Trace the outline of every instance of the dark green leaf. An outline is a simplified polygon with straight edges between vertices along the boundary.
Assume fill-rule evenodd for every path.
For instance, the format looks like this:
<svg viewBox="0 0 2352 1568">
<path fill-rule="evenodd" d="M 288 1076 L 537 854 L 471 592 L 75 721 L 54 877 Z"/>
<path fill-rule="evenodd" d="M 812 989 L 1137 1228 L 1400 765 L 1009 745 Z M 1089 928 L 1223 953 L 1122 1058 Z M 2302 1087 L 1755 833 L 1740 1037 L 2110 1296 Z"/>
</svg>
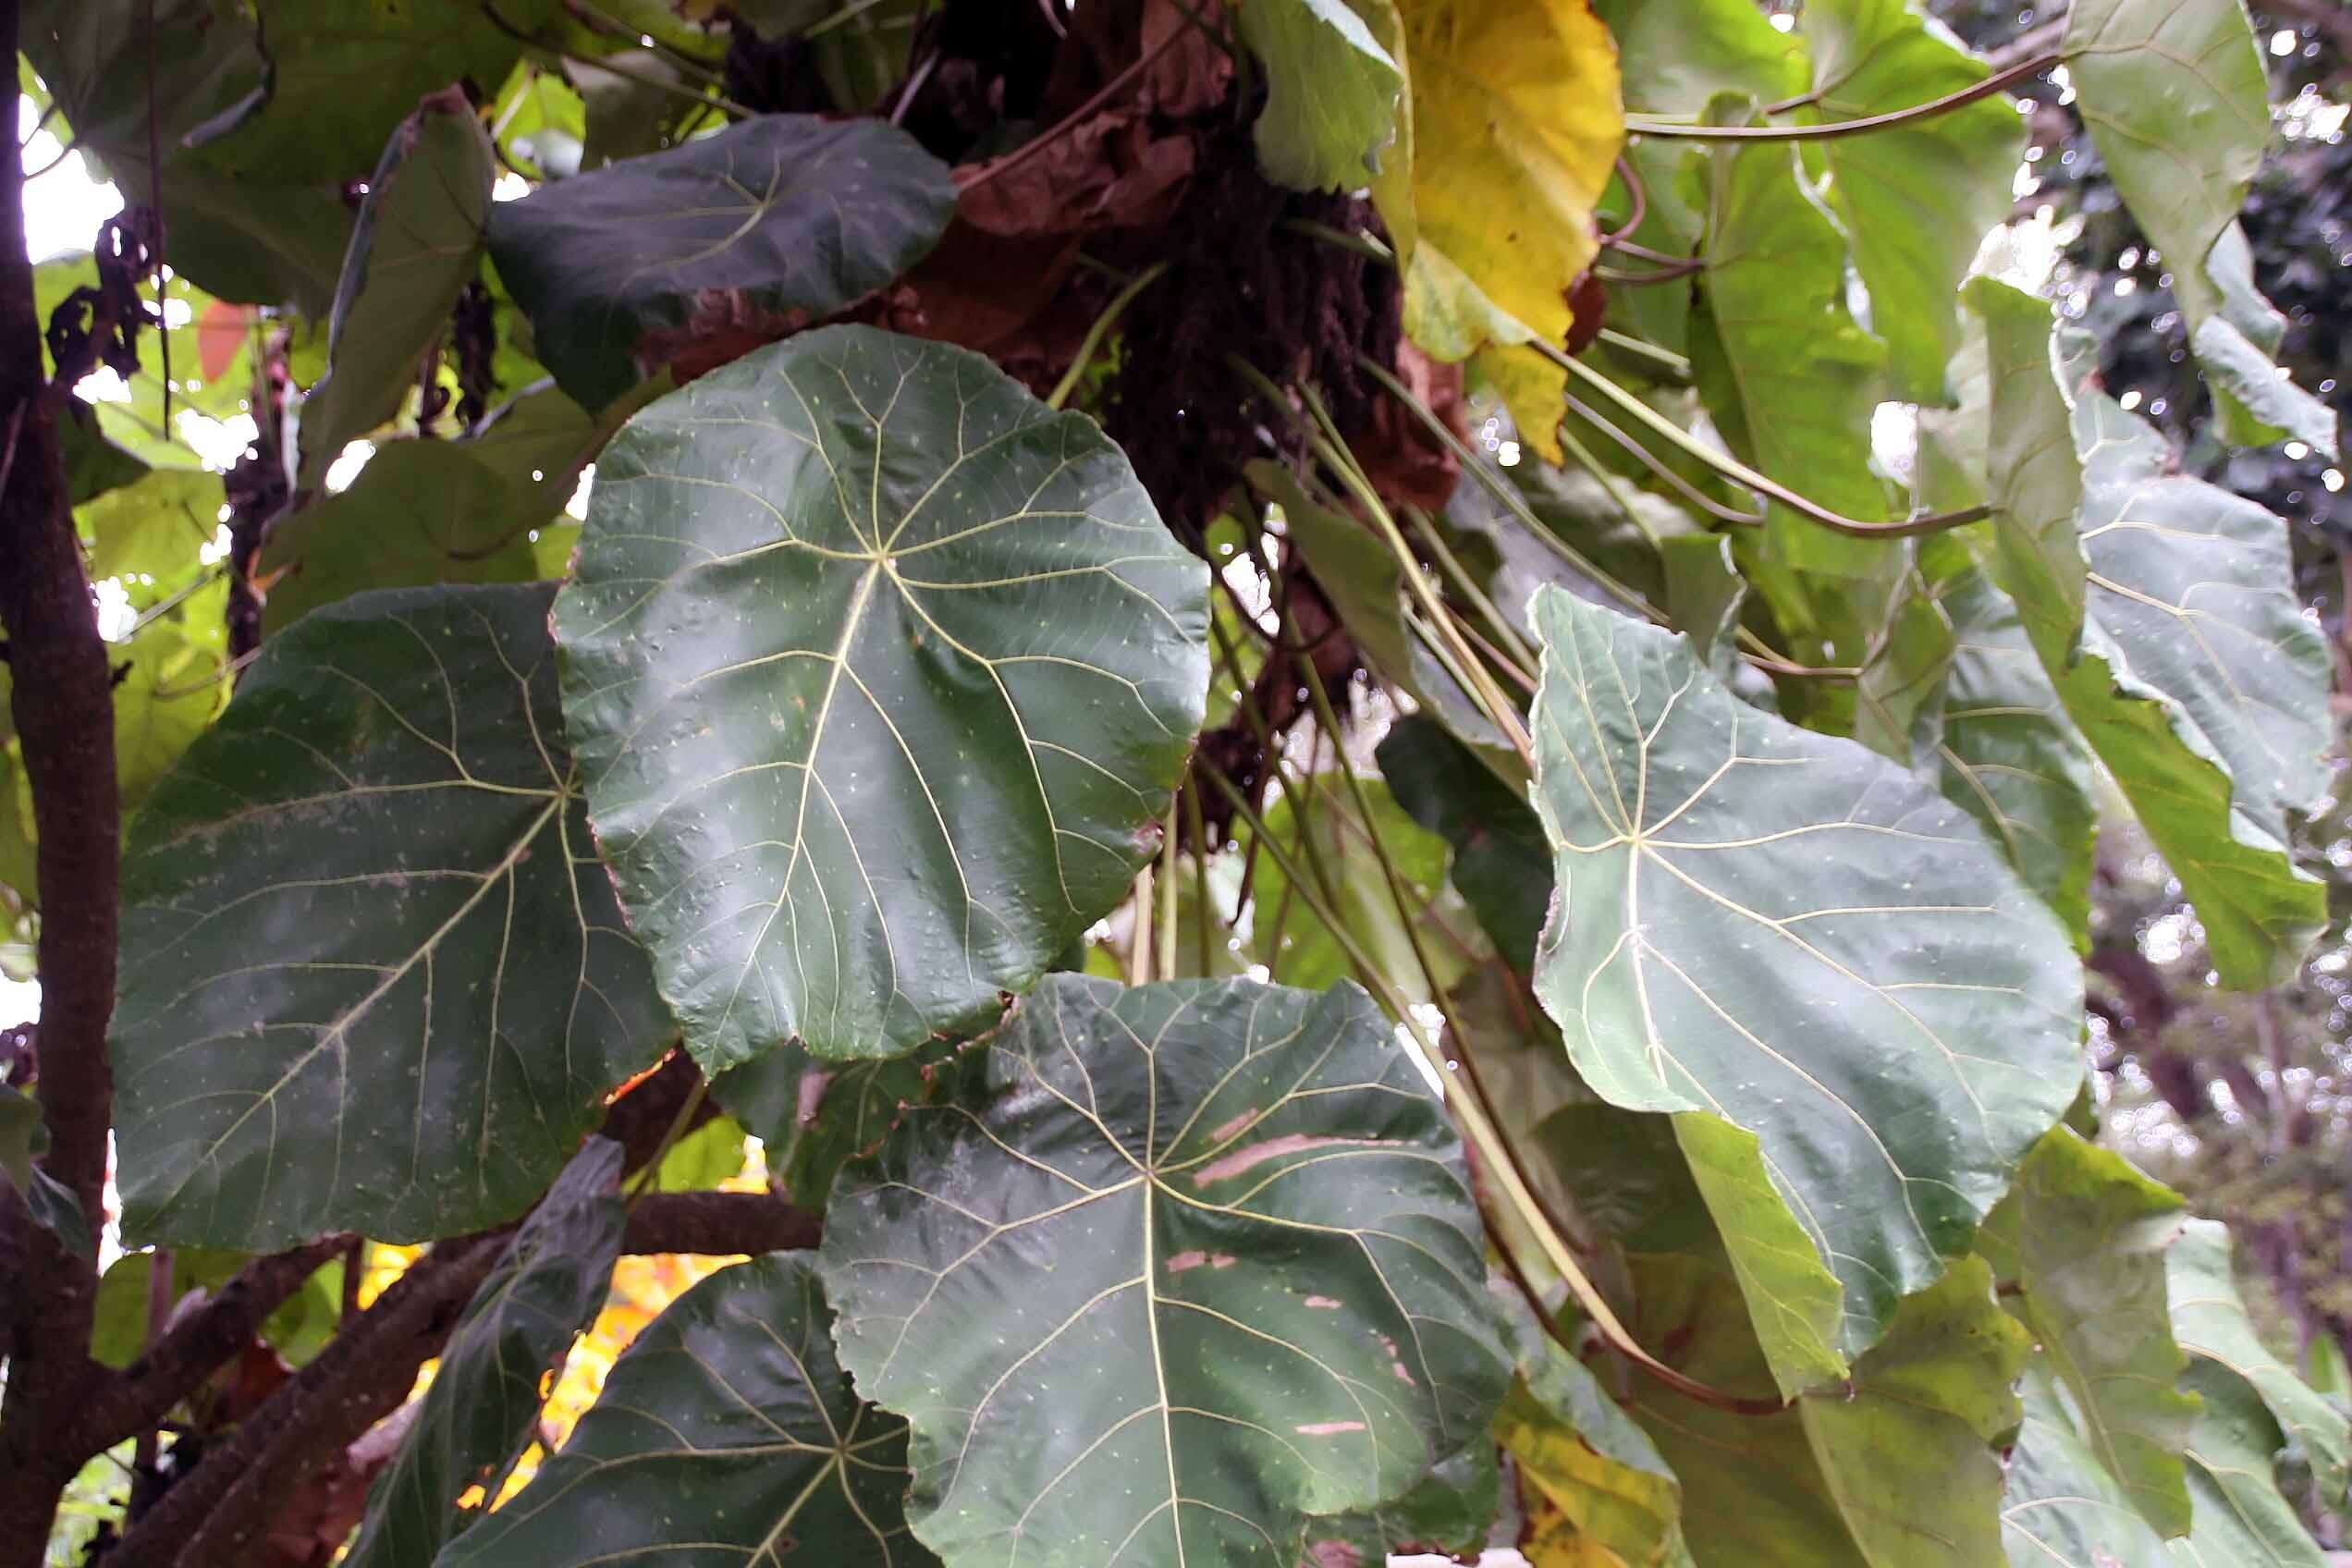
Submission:
<svg viewBox="0 0 2352 1568">
<path fill-rule="evenodd" d="M 1476 1558 L 1500 1512 L 1501 1478 L 1498 1453 L 1492 1442 L 1481 1439 L 1461 1452 L 1437 1463 L 1402 1497 L 1375 1510 L 1312 1520 L 1307 1526 L 1309 1568 L 1378 1568 L 1391 1557 L 1432 1554 Z M 1351 1565 L 1341 1552 L 1354 1553 Z"/>
<path fill-rule="evenodd" d="M 495 1495 L 500 1477 L 536 1435 L 548 1381 L 605 1302 L 627 1218 L 617 1187 L 625 1151 L 612 1139 L 590 1138 L 512 1239 L 465 1309 L 395 1457 L 373 1488 L 357 1539 L 342 1561 L 349 1568 L 410 1568 L 429 1562 L 472 1521 L 459 1499 L 476 1486 Z"/>
<path fill-rule="evenodd" d="M 2166 1298 L 2166 1251 L 2182 1232 L 2183 1200 L 2123 1160 L 2061 1127 L 2045 1138 L 2020 1170 L 2015 1193 L 1985 1227 L 1987 1256 L 2022 1288 L 2022 1312 L 2072 1399 L 2089 1446 L 2132 1503 L 2162 1536 L 2180 1536 L 2188 1530 L 2191 1512 L 2181 1456 L 2198 1405 L 2174 1388 L 2187 1362 L 2174 1339 Z"/>
<path fill-rule="evenodd" d="M 978 355 L 860 327 L 832 327 L 760 350 L 666 398 L 631 421 L 602 457 L 573 582 L 557 603 L 568 713 L 603 848 L 696 1058 L 715 1072 L 795 1038 L 827 1058 L 889 1055 L 981 1025 L 1121 897 L 1151 853 L 1206 697 L 1206 567 L 1168 535 L 1123 455 L 1083 416 L 1053 413 Z"/>
<path fill-rule="evenodd" d="M 1878 1340 L 1902 1294 L 1931 1285 L 2000 1195 L 2016 1161 L 2066 1109 L 2079 1082 L 2080 977 L 2063 932 L 1958 811 L 1898 767 L 1852 743 L 1809 733 L 1742 704 L 1702 668 L 1681 638 L 1548 588 L 1535 601 L 1545 668 L 1535 717 L 1538 776 L 1535 800 L 1555 848 L 1560 902 L 1576 913 L 1551 924 L 1537 957 L 1538 990 L 1593 1090 L 1625 1109 L 1712 1113 L 1757 1134 L 1762 1165 L 1751 1174 L 1703 1162 L 1784 1207 L 1845 1288 L 1833 1349 L 1848 1358 Z M 1817 1361 L 1802 1371 L 1775 1358 L 1793 1392 L 1830 1369 Z M 1757 1233 L 1721 1212 L 1730 1187 L 1709 1194 L 1727 1238 Z"/>
<path fill-rule="evenodd" d="M 509 1219 L 532 1200 L 598 1115 L 604 1092 L 657 1055 L 669 1028 L 594 852 L 559 733 L 545 587 L 510 587 L 373 594 L 324 609 L 266 643 L 234 703 L 136 819 L 125 861 L 122 983 L 113 1037 L 126 1227 L 133 1238 L 267 1250 L 335 1229 L 406 1241 L 459 1233 Z"/>
<path fill-rule="evenodd" d="M 578 1568 L 614 1562 L 690 1565 L 724 1562 L 760 1568 L 802 1560 L 870 1568 L 918 1568 L 937 1561 L 904 1533 L 906 1425 L 858 1399 L 833 1355 L 831 1312 L 804 1257 L 774 1253 L 717 1272 L 679 1298 L 643 1330 L 607 1375 L 601 1396 L 524 1490 L 436 1559 L 436 1568 Z"/>
<path fill-rule="evenodd" d="M 1396 63 L 1345 0 L 1264 0 L 1238 8 L 1235 19 L 1243 41 L 1257 57 L 1266 73 L 1267 101 L 1253 128 L 1258 163 L 1269 180 L 1302 190 L 1354 191 L 1365 188 L 1382 168 L 1382 153 L 1394 141 L 1403 82 Z"/>
<path fill-rule="evenodd" d="M 1550 852 L 1534 810 L 1437 722 L 1418 715 L 1395 723 L 1377 752 L 1378 766 L 1397 801 L 1423 827 L 1453 845 L 1451 880 L 1504 958 L 1517 970 L 1529 971 L 1550 899 Z"/>
<path fill-rule="evenodd" d="M 914 1531 L 952 1564 L 1162 1565 L 1296 1564 L 1308 1515 L 1364 1509 L 1403 1496 L 1431 1463 L 1481 1437 L 1508 1372 L 1489 1325 L 1478 1226 L 1452 1129 L 1369 998 L 1347 984 L 1322 997 L 1242 981 L 1168 983 L 1136 989 L 1060 974 L 1043 984 L 987 1043 L 986 1105 L 911 1108 L 876 1161 L 851 1166 L 830 1205 L 822 1256 L 844 1362 L 864 1390 L 913 1423 Z"/>
<path fill-rule="evenodd" d="M 2051 345 L 2049 306 L 1988 278 L 1970 284 L 1970 301 L 1986 319 L 1994 375 L 1990 462 L 2000 552 L 1997 569 L 2067 710 L 2118 783 L 2197 908 L 2223 984 L 2257 988 L 2285 972 L 2325 919 L 2323 888 L 2291 864 L 2291 827 L 2327 795 L 2329 655 L 2294 593 L 2285 524 L 2260 507 L 2174 472 L 2162 439 L 2092 385 L 2088 344 Z"/>
<path fill-rule="evenodd" d="M 721 341 L 748 346 L 829 314 L 896 278 L 930 251 L 953 214 L 956 189 L 946 168 L 897 127 L 874 118 L 841 122 L 777 114 L 741 122 L 718 134 L 545 187 L 527 198 L 496 205 L 488 228 L 491 253 L 504 282 L 533 323 L 542 357 L 567 392 L 589 409 L 601 409 L 676 361 Z"/>
<path fill-rule="evenodd" d="M 55 428 L 70 501 L 76 507 L 92 502 L 120 487 L 134 484 L 150 472 L 150 464 L 106 437 L 91 405 L 76 398 L 61 404 Z"/>
<path fill-rule="evenodd" d="M 496 169 L 493 149 L 463 92 L 451 87 L 426 96 L 391 136 L 370 180 L 343 263 L 330 318 L 329 370 L 301 404 L 299 488 L 313 488 L 348 443 L 391 420 L 418 381 L 419 362 L 441 340 L 459 293 L 476 276 Z"/>
</svg>

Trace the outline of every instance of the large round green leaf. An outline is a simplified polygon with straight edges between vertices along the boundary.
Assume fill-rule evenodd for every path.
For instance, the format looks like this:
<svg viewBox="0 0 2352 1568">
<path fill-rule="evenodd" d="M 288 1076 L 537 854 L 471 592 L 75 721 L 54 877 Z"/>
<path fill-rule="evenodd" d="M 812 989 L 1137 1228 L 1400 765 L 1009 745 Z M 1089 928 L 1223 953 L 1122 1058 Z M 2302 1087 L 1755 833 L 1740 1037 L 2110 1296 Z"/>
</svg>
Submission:
<svg viewBox="0 0 2352 1568">
<path fill-rule="evenodd" d="M 1555 850 L 1556 912 L 1537 957 L 1538 993 L 1595 1092 L 1627 1109 L 1709 1113 L 1755 1135 L 1752 1152 L 1709 1137 L 1700 1179 L 1763 1318 L 1786 1312 L 1755 1276 L 1758 1224 L 1728 1212 L 1742 1164 L 1843 1284 L 1844 1312 L 1831 1349 L 1848 1358 L 1880 1337 L 1902 1295 L 1932 1284 L 2003 1193 L 2024 1153 L 2064 1112 L 2080 1081 L 2080 976 L 2067 935 L 1963 814 L 1904 769 L 1850 741 L 1812 734 L 1740 702 L 1700 665 L 1684 640 L 1548 587 L 1534 601 L 1544 671 L 1536 714 L 1538 807 Z M 1686 1153 L 1704 1133 L 1682 1127 Z"/>
<path fill-rule="evenodd" d="M 742 121 L 721 132 L 552 184 L 492 211 L 487 240 L 501 278 L 533 322 L 538 351 L 565 391 L 592 410 L 602 408 L 684 355 L 714 363 L 731 355 L 710 345 L 758 343 L 835 312 L 894 279 L 930 251 L 954 214 L 957 189 L 949 170 L 906 132 L 876 117 L 837 122 L 807 115 L 771 115 Z"/>
<path fill-rule="evenodd" d="M 1149 854 L 1206 698 L 1206 568 L 1170 538 L 1121 452 L 1083 416 L 1054 413 L 977 355 L 859 327 L 840 326 L 762 349 L 660 400 L 630 423 L 602 457 L 572 583 L 556 605 L 567 711 L 601 842 L 692 1049 L 707 1069 L 726 1067 L 795 1037 L 823 1057 L 884 1056 L 983 1023 L 1117 900 Z"/>
<path fill-rule="evenodd" d="M 560 732 L 546 618 L 552 588 L 524 585 L 370 593 L 319 610 L 268 643 L 227 712 L 192 748 L 136 818 L 124 863 L 121 982 L 114 1029 L 120 1178 L 128 1232 L 140 1239 L 265 1251 L 333 1230 L 410 1241 L 466 1231 L 512 1218 L 536 1197 L 598 1116 L 603 1094 L 658 1053 L 670 1027 L 594 855 Z"/>
<path fill-rule="evenodd" d="M 1479 1226 L 1452 1132 L 1383 1017 L 1353 985 L 1320 996 L 1243 980 L 1175 982 L 1126 990 L 1106 981 L 1054 975 L 988 1043 L 986 1104 L 908 1107 L 880 1156 L 845 1170 L 829 1207 L 821 1264 L 839 1311 L 840 1356 L 866 1394 L 912 1421 L 914 1533 L 954 1565 L 1297 1568 L 1308 1515 L 1362 1509 L 1402 1496 L 1433 1462 L 1483 1437 L 1510 1370 L 1491 1330 Z"/>
<path fill-rule="evenodd" d="M 748 1568 L 806 1562 L 882 1568 L 917 1568 L 935 1560 L 906 1537 L 904 1512 L 906 1425 L 859 1401 L 835 1361 L 828 1332 L 832 1317 L 805 1257 L 775 1253 L 713 1275 L 677 1300 L 643 1331 L 611 1370 L 597 1403 L 521 1494 L 436 1559 L 437 1568 L 586 1568 L 586 1564 L 743 1564 Z"/>
</svg>

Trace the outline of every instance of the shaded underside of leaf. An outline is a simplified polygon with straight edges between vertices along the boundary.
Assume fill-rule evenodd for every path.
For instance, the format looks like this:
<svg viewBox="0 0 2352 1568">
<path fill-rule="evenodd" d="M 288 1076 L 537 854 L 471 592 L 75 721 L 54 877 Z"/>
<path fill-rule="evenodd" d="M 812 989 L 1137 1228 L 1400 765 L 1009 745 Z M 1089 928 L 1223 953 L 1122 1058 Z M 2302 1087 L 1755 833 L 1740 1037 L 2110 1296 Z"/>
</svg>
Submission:
<svg viewBox="0 0 2352 1568">
<path fill-rule="evenodd" d="M 698 1568 L 708 1562 L 759 1568 L 803 1560 L 884 1568 L 922 1568 L 937 1560 L 905 1534 L 906 1425 L 858 1400 L 833 1355 L 831 1313 L 806 1257 L 773 1253 L 716 1273 L 677 1299 L 638 1336 L 607 1375 L 599 1399 L 521 1492 L 439 1558 L 435 1568 L 577 1568 L 615 1562 Z"/>
<path fill-rule="evenodd" d="M 600 409 L 673 361 L 718 346 L 717 361 L 831 313 L 897 277 L 931 250 L 954 213 L 957 190 L 946 168 L 898 127 L 874 117 L 838 122 L 802 115 L 766 115 L 739 122 L 722 132 L 541 188 L 527 198 L 496 205 L 488 228 L 489 250 L 502 279 L 532 321 L 542 357 L 567 392 L 591 410 Z"/>
<path fill-rule="evenodd" d="M 501 1468 L 535 1438 L 548 1379 L 604 1303 L 627 1218 L 616 1187 L 623 1163 L 623 1147 L 609 1139 L 591 1138 L 517 1233 L 470 1302 L 438 1359 L 435 1373 L 392 1464 L 375 1483 L 358 1539 L 344 1561 L 355 1568 L 407 1568 L 433 1562 L 444 1545 L 471 1521 L 459 1510 L 459 1499 L 472 1488 L 492 1488 Z"/>
<path fill-rule="evenodd" d="M 2174 473 L 2161 438 L 2086 382 L 2089 368 L 2072 349 L 2056 363 L 2048 305 L 1985 278 L 1970 284 L 1969 301 L 1986 318 L 1993 391 L 1990 464 L 1999 548 L 1997 570 L 2070 715 L 2117 782 L 2197 907 L 2223 984 L 2240 987 L 2265 986 L 2305 947 L 2325 915 L 2321 886 L 2294 867 L 2287 850 L 2294 821 L 2326 794 L 2328 655 L 2293 593 L 2286 531 L 2272 514 L 2204 483 Z"/>
</svg>

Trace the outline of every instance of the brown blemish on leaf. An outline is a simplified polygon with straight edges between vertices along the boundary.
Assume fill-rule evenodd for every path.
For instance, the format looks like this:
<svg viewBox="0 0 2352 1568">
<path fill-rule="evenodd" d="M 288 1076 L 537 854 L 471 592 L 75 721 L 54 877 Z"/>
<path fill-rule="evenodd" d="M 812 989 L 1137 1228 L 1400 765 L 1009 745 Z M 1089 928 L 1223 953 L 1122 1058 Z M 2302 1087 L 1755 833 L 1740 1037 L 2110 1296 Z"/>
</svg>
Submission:
<svg viewBox="0 0 2352 1568">
<path fill-rule="evenodd" d="M 1202 1188 L 1247 1171 L 1267 1161 L 1295 1153 L 1331 1145 L 1373 1147 L 1381 1145 L 1382 1139 L 1349 1139 L 1294 1133 L 1246 1145 L 1200 1169 L 1193 1177 L 1196 1188 Z"/>
</svg>

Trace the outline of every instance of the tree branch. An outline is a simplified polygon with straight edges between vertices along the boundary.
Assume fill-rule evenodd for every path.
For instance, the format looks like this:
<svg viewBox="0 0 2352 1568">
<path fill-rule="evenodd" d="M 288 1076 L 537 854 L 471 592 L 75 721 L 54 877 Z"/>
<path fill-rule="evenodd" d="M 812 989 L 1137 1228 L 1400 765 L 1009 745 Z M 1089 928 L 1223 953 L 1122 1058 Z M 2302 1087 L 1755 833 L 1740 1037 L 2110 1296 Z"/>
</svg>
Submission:
<svg viewBox="0 0 2352 1568">
<path fill-rule="evenodd" d="M 171 1409 L 252 1341 L 263 1322 L 317 1270 L 342 1252 L 349 1238 L 332 1237 L 252 1261 L 200 1307 L 172 1326 L 155 1346 L 89 1402 L 70 1439 L 73 1452 L 95 1454 L 157 1425 Z"/>
<path fill-rule="evenodd" d="M 622 1251 L 634 1255 L 680 1253 L 719 1256 L 815 1248 L 821 1235 L 821 1218 L 766 1193 L 697 1192 L 649 1194 L 640 1200 L 629 1218 Z"/>
<path fill-rule="evenodd" d="M 94 1232 L 101 1220 L 113 1088 L 104 1041 L 114 997 L 119 826 L 110 676 L 64 485 L 23 220 L 21 159 L 0 157 L 0 627 L 7 635 L 14 718 L 32 793 L 42 924 L 37 954 L 44 995 L 35 1074 L 50 1144 L 42 1167 L 76 1196 Z M 72 1418 L 93 1369 L 87 1356 L 96 1281 L 92 1260 L 73 1256 L 45 1229 L 18 1222 L 23 1277 L 8 1310 L 10 1376 L 0 1417 L 0 1565 L 40 1562 L 58 1490 L 80 1462 L 56 1437 Z M 0 0 L 0 44 L 15 58 L 20 23 L 16 0 Z"/>
</svg>

